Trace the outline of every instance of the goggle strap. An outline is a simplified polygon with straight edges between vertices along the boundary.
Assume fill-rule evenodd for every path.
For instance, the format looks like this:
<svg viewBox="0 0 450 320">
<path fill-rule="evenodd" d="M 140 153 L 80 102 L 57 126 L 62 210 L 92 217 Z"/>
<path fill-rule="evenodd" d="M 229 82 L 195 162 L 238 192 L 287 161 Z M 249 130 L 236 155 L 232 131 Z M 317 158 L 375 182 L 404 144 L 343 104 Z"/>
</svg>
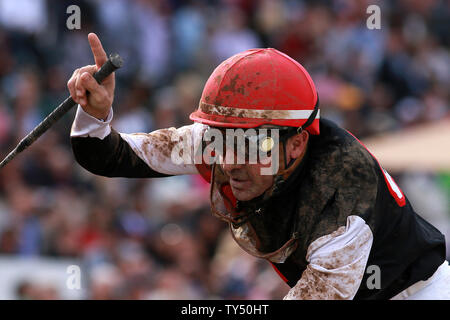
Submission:
<svg viewBox="0 0 450 320">
<path fill-rule="evenodd" d="M 316 117 L 319 109 L 319 97 L 317 93 L 317 100 L 313 111 L 306 122 L 300 127 L 297 129 L 297 133 L 300 133 L 305 129 L 312 124 Z"/>
</svg>

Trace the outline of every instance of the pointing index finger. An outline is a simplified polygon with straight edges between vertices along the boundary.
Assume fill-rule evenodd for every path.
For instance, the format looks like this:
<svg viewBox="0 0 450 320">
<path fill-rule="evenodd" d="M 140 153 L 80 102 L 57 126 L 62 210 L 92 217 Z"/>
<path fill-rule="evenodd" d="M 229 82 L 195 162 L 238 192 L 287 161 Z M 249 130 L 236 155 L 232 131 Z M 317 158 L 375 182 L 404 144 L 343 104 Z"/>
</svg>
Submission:
<svg viewBox="0 0 450 320">
<path fill-rule="evenodd" d="M 95 62 L 98 68 L 100 68 L 107 60 L 107 56 L 102 46 L 101 42 L 95 33 L 89 33 L 88 36 L 88 40 L 90 44 L 91 49 L 94 56 Z"/>
</svg>

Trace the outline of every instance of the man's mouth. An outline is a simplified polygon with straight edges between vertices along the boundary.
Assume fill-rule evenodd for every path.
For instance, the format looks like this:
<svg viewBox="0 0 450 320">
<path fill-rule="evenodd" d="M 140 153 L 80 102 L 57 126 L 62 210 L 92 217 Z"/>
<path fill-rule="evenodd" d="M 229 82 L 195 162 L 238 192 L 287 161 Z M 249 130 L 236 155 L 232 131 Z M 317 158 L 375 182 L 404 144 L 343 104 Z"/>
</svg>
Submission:
<svg viewBox="0 0 450 320">
<path fill-rule="evenodd" d="M 230 183 L 231 187 L 235 188 L 236 189 L 243 189 L 247 187 L 248 187 L 248 181 L 250 181 L 246 179 L 236 178 L 230 177 Z"/>
</svg>

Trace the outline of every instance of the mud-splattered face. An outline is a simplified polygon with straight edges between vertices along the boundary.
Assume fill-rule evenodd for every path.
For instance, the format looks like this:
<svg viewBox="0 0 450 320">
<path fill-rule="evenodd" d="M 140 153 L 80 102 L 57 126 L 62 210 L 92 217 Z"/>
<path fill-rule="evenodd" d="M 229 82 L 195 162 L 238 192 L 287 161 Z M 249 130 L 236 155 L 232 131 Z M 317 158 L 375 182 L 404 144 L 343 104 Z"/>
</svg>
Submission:
<svg viewBox="0 0 450 320">
<path fill-rule="evenodd" d="M 274 181 L 274 175 L 263 174 L 263 168 L 268 168 L 272 166 L 272 161 L 276 161 L 281 162 L 284 155 L 280 154 L 280 158 L 275 159 L 269 158 L 263 163 L 259 162 L 255 164 L 250 164 L 246 162 L 245 164 L 239 164 L 235 161 L 231 163 L 223 162 L 221 165 L 224 172 L 230 177 L 229 182 L 233 193 L 237 200 L 244 201 L 248 201 L 261 195 L 273 185 Z M 286 142 L 286 152 L 287 162 L 298 157 L 303 157 L 308 142 L 309 134 L 305 131 L 300 134 L 290 137 Z"/>
</svg>

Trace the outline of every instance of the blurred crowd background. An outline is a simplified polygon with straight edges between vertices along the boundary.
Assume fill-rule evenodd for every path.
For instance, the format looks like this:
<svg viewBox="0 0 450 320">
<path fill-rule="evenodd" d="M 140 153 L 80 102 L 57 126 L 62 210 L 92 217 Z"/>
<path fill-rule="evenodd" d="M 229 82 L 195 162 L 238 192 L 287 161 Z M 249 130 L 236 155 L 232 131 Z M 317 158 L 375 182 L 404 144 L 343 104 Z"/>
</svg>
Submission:
<svg viewBox="0 0 450 320">
<path fill-rule="evenodd" d="M 135 0 L 83 1 L 39 0 L 0 0 L 0 153 L 1 159 L 67 95 L 66 83 L 75 68 L 94 63 L 86 36 L 90 31 L 98 34 L 107 52 L 118 52 L 125 60 L 124 66 L 116 75 L 117 82 L 113 126 L 120 132 L 148 132 L 161 128 L 190 124 L 188 116 L 197 106 L 205 80 L 221 61 L 238 52 L 255 47 L 274 47 L 296 59 L 309 71 L 318 88 L 323 116 L 331 119 L 363 139 L 380 133 L 395 132 L 448 117 L 450 74 L 449 36 L 450 24 L 449 2 L 437 0 L 362 1 L 253 0 Z M 256 259 L 243 252 L 231 239 L 226 225 L 210 215 L 208 194 L 209 186 L 198 176 L 182 176 L 163 179 L 108 179 L 92 175 L 77 165 L 71 152 L 69 135 L 74 109 L 31 147 L 0 171 L 0 258 L 23 262 L 30 258 L 51 261 L 70 259 L 82 269 L 82 299 L 281 299 L 289 289 L 266 261 Z M 391 172 L 419 213 L 450 237 L 450 170 L 420 172 Z M 58 284 L 37 278 L 36 273 L 17 275 L 17 282 L 5 296 L 15 299 L 66 299 Z M 381 7 L 381 30 L 368 30 L 366 7 L 375 3 Z M 81 8 L 81 30 L 68 30 L 66 8 L 74 3 Z"/>
</svg>

